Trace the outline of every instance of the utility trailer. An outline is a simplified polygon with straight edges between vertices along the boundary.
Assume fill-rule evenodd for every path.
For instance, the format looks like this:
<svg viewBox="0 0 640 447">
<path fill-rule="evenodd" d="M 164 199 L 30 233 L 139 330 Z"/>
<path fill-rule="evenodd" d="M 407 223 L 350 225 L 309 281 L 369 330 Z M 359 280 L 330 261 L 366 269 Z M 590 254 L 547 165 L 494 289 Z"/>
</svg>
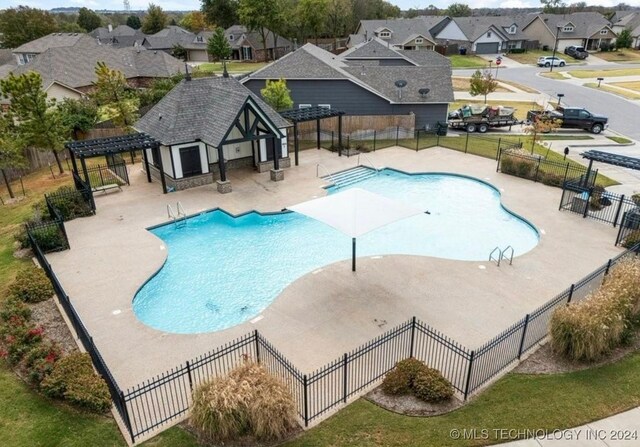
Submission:
<svg viewBox="0 0 640 447">
<path fill-rule="evenodd" d="M 515 109 L 510 107 L 481 105 L 469 104 L 448 114 L 448 124 L 450 128 L 457 129 L 464 129 L 470 133 L 477 131 L 484 134 L 489 128 L 506 127 L 510 128 L 514 125 L 523 123 L 514 117 Z"/>
</svg>

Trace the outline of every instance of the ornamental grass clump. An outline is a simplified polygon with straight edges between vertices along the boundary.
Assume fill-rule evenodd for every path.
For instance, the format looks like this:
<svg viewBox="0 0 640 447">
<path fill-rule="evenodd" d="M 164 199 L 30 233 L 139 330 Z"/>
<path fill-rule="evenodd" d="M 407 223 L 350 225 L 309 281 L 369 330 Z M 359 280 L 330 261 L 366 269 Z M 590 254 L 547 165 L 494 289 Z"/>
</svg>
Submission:
<svg viewBox="0 0 640 447">
<path fill-rule="evenodd" d="M 282 439 L 298 427 L 295 402 L 286 386 L 277 378 L 273 376 L 262 366 L 255 363 L 247 362 L 230 372 L 227 377 L 212 379 L 195 389 L 193 396 L 194 401 L 190 420 L 191 424 L 197 431 L 202 441 L 208 443 L 231 441 L 246 437 L 250 437 L 260 441 L 272 441 Z"/>
<path fill-rule="evenodd" d="M 555 311 L 551 320 L 551 340 L 553 351 L 573 361 L 594 361 L 602 358 L 629 339 L 634 329 L 634 323 L 640 313 L 640 259 L 634 258 L 621 261 L 610 271 L 601 287 L 581 302 L 572 303 Z"/>
</svg>

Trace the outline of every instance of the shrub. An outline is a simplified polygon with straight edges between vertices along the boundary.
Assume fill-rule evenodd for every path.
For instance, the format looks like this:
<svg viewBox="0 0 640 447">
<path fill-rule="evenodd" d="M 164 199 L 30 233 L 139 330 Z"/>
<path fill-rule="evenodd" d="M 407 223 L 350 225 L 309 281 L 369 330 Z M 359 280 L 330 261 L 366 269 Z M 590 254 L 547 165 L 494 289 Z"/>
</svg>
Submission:
<svg viewBox="0 0 640 447">
<path fill-rule="evenodd" d="M 0 312 L 0 319 L 4 323 L 0 326 L 4 327 L 6 323 L 10 322 L 12 320 L 18 319 L 26 323 L 29 319 L 31 315 L 31 309 L 23 302 L 17 298 L 10 296 L 5 302 Z"/>
<path fill-rule="evenodd" d="M 37 303 L 48 299 L 52 297 L 54 293 L 51 283 L 43 270 L 34 266 L 30 266 L 18 272 L 14 283 L 10 286 L 9 291 L 11 295 L 27 303 Z"/>
<path fill-rule="evenodd" d="M 414 358 L 410 358 L 398 362 L 393 370 L 388 373 L 382 383 L 382 388 L 385 393 L 392 395 L 400 395 L 412 393 L 414 379 L 421 370 L 427 368 L 424 363 Z"/>
<path fill-rule="evenodd" d="M 632 201 L 638 206 L 640 206 L 640 193 L 636 193 L 631 196 Z"/>
<path fill-rule="evenodd" d="M 535 164 L 532 160 L 507 155 L 501 157 L 500 170 L 503 173 L 529 179 L 533 177 L 535 169 Z"/>
<path fill-rule="evenodd" d="M 427 402 L 436 403 L 448 400 L 453 396 L 454 390 L 452 385 L 438 370 L 430 368 L 422 368 L 416 375 L 413 382 L 413 388 L 415 396 Z"/>
<path fill-rule="evenodd" d="M 63 398 L 76 405 L 95 412 L 104 412 L 111 406 L 111 400 L 107 385 L 103 379 L 94 373 L 90 356 L 86 353 L 73 353 L 55 362 L 52 372 L 41 381 L 41 388 L 47 396 L 55 398 Z"/>
<path fill-rule="evenodd" d="M 51 373 L 54 367 L 55 362 L 61 357 L 61 352 L 57 345 L 50 341 L 45 341 L 36 345 L 29 350 L 24 357 L 23 362 L 30 381 L 34 385 L 39 386 L 43 379 Z"/>
<path fill-rule="evenodd" d="M 229 373 L 228 377 L 212 379 L 194 390 L 193 398 L 194 402 L 191 414 L 191 422 L 205 442 L 220 442 L 237 439 L 244 436 L 252 436 L 258 440 L 281 440 L 297 426 L 295 402 L 286 386 L 278 379 L 268 373 L 264 367 L 254 363 L 247 362 Z"/>
<path fill-rule="evenodd" d="M 47 225 L 36 228 L 31 231 L 35 241 L 44 252 L 54 251 L 66 248 L 67 246 L 64 236 L 56 223 L 51 222 Z"/>
<path fill-rule="evenodd" d="M 640 243 L 640 230 L 637 230 L 633 232 L 626 236 L 622 243 L 623 247 L 629 249 Z"/>
<path fill-rule="evenodd" d="M 90 205 L 85 200 L 81 192 L 70 186 L 63 186 L 57 190 L 52 194 L 48 196 L 49 200 L 60 213 L 64 221 L 72 220 L 78 217 L 88 216 L 92 213 Z"/>
<path fill-rule="evenodd" d="M 42 341 L 43 329 L 34 327 L 27 321 L 22 319 L 17 315 L 2 325 L 0 332 L 3 344 L 6 348 L 6 354 L 10 364 L 15 365 L 19 363 L 28 352 Z"/>
<path fill-rule="evenodd" d="M 562 187 L 564 180 L 564 176 L 558 174 L 543 172 L 539 174 L 540 180 L 542 183 L 549 186 Z"/>
<path fill-rule="evenodd" d="M 570 304 L 555 311 L 551 319 L 551 331 L 552 347 L 555 352 L 571 360 L 592 361 L 600 359 L 627 339 L 635 318 L 640 312 L 640 259 L 623 260 L 611 270 L 602 286 L 583 301 Z"/>
</svg>

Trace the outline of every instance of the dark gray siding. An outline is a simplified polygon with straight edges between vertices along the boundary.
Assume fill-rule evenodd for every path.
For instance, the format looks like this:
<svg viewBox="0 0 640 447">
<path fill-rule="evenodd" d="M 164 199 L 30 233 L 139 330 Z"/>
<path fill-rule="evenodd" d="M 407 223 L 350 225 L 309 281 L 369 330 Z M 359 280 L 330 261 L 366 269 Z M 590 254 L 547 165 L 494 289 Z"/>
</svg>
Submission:
<svg viewBox="0 0 640 447">
<path fill-rule="evenodd" d="M 287 80 L 287 86 L 291 91 L 291 96 L 294 102 L 294 108 L 298 108 L 299 104 L 308 104 L 315 106 L 322 104 L 330 104 L 332 108 L 344 111 L 348 115 L 399 115 L 412 113 L 416 114 L 416 128 L 424 128 L 427 124 L 433 126 L 439 121 L 446 122 L 448 104 L 391 104 L 386 100 L 346 80 Z M 258 95 L 265 84 L 264 80 L 252 79 L 243 84 Z"/>
</svg>

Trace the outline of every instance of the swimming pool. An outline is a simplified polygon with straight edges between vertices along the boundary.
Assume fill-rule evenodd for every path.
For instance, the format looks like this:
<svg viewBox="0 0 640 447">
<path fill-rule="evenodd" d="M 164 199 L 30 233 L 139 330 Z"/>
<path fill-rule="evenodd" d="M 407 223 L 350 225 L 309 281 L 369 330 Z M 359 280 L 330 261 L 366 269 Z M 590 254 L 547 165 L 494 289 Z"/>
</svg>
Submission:
<svg viewBox="0 0 640 447">
<path fill-rule="evenodd" d="M 189 218 L 187 225 L 181 228 L 166 225 L 150 230 L 167 245 L 168 257 L 163 268 L 139 290 L 133 302 L 134 312 L 142 322 L 156 329 L 172 333 L 189 334 L 222 330 L 251 319 L 259 314 L 292 282 L 305 274 L 337 261 L 349 259 L 351 254 L 351 238 L 323 224 L 299 214 L 290 212 L 263 215 L 253 212 L 235 218 L 220 209 Z M 513 246 L 516 255 L 521 255 L 535 247 L 539 239 L 538 233 L 531 224 L 501 207 L 499 192 L 492 186 L 476 179 L 448 174 L 421 174 L 411 175 L 385 168 L 377 175 L 352 185 L 429 210 L 432 215 L 420 215 L 394 223 L 358 238 L 358 257 L 395 254 L 418 255 L 469 261 L 487 261 L 492 248 Z"/>
</svg>

